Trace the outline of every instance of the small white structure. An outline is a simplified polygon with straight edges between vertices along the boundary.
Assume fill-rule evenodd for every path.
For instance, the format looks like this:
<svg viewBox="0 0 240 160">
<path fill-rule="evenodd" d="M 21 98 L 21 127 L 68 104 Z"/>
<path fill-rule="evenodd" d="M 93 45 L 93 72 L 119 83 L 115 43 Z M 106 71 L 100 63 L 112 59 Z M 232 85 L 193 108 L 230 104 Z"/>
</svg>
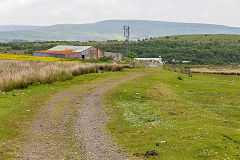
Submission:
<svg viewBox="0 0 240 160">
<path fill-rule="evenodd" d="M 148 62 L 154 62 L 161 63 L 162 65 L 163 61 L 162 63 L 162 58 L 160 57 L 158 58 L 133 58 L 137 61 L 141 61 Z"/>
<path fill-rule="evenodd" d="M 190 63 L 192 61 L 182 61 L 182 63 Z"/>
</svg>

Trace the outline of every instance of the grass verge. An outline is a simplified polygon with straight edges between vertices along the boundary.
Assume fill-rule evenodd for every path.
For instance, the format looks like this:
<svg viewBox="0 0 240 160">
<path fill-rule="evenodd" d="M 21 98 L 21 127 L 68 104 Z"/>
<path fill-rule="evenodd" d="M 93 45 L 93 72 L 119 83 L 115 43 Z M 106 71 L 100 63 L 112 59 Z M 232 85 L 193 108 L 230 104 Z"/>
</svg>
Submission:
<svg viewBox="0 0 240 160">
<path fill-rule="evenodd" d="M 153 69 L 155 70 L 143 70 L 147 74 L 140 78 L 129 81 L 107 91 L 108 95 L 105 101 L 106 109 L 106 113 L 112 118 L 107 128 L 115 140 L 123 150 L 137 157 L 151 159 L 239 159 L 240 151 L 240 94 L 240 77 L 231 75 L 194 74 L 193 78 L 181 74 L 182 80 L 178 79 L 180 73 L 173 72 L 165 70 Z M 157 155 L 149 155 L 149 152 L 156 149 Z"/>
</svg>

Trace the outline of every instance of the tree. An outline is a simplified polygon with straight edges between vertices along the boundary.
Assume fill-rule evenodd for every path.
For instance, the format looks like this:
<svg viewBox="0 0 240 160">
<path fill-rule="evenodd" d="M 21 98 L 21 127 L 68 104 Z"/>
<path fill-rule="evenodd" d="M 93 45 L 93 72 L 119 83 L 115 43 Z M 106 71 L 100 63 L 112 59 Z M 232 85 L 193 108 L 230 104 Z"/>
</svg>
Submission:
<svg viewBox="0 0 240 160">
<path fill-rule="evenodd" d="M 137 55 L 137 54 L 131 51 L 128 52 L 128 57 L 132 59 L 135 58 L 139 57 Z"/>
</svg>

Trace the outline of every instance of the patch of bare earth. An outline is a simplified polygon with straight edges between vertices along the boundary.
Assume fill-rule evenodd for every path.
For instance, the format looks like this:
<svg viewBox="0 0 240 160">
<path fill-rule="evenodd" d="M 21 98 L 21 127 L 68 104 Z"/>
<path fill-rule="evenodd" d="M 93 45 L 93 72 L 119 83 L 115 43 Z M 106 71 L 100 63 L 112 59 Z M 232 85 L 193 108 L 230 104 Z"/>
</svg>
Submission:
<svg viewBox="0 0 240 160">
<path fill-rule="evenodd" d="M 18 144 L 16 144 L 17 148 L 16 156 L 14 159 L 33 160 L 72 159 L 82 159 L 105 160 L 123 160 L 130 159 L 127 155 L 122 152 L 113 141 L 109 135 L 105 132 L 104 128 L 107 122 L 106 118 L 103 111 L 102 101 L 104 97 L 104 92 L 105 90 L 115 86 L 120 83 L 137 77 L 138 75 L 131 77 L 97 86 L 88 88 L 91 90 L 86 90 L 87 86 L 82 86 L 57 94 L 48 104 L 44 106 L 30 124 L 26 130 L 25 141 Z M 94 84 L 88 84 L 88 86 L 94 86 Z"/>
</svg>

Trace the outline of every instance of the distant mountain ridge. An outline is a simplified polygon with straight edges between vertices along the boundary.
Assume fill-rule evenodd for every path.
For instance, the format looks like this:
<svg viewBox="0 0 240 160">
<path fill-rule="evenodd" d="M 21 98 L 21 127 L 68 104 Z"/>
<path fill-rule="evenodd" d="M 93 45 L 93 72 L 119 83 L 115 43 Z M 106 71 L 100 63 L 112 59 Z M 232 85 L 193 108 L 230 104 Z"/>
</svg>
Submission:
<svg viewBox="0 0 240 160">
<path fill-rule="evenodd" d="M 26 30 L 30 30 L 39 29 L 44 27 L 46 26 L 39 26 L 25 25 L 0 25 L 0 32 L 6 32 L 13 31 Z"/>
<path fill-rule="evenodd" d="M 207 24 L 193 23 L 185 23 L 169 22 L 159 21 L 137 20 L 107 20 L 95 23 L 81 24 L 61 24 L 50 26 L 41 27 L 37 26 L 33 26 L 28 29 L 29 25 L 24 29 L 20 29 L 13 31 L 9 32 L 0 32 L 0 41 L 8 42 L 11 41 L 69 41 L 95 41 L 118 40 L 123 40 L 123 25 L 130 25 L 131 39 L 134 40 L 143 39 L 145 38 L 156 37 L 176 35 L 206 34 L 240 34 L 240 27 L 230 27 L 222 25 Z M 1 31 L 1 25 L 0 30 Z"/>
</svg>

